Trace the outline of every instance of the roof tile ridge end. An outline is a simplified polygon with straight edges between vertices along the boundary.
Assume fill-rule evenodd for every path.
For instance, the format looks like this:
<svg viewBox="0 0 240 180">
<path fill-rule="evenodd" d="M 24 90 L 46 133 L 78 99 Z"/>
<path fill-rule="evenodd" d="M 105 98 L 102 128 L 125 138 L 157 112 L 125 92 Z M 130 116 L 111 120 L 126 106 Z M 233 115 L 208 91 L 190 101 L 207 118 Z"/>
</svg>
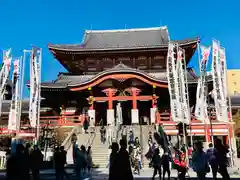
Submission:
<svg viewBox="0 0 240 180">
<path fill-rule="evenodd" d="M 159 30 L 163 30 L 168 29 L 168 26 L 158 26 L 160 27 L 155 27 L 141 28 L 137 28 L 121 29 L 117 29 L 101 30 L 85 30 L 85 34 L 96 33 L 108 33 L 123 32 L 135 32 L 144 31 Z"/>
<path fill-rule="evenodd" d="M 166 25 L 158 27 L 161 29 L 159 30 L 168 30 L 168 26 Z"/>
</svg>

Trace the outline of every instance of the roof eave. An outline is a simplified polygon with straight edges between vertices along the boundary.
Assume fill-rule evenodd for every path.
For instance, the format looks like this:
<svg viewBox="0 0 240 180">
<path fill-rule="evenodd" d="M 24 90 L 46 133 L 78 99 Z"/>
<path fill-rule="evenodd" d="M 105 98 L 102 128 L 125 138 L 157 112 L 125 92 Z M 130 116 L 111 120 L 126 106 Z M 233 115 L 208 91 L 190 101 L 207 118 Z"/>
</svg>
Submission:
<svg viewBox="0 0 240 180">
<path fill-rule="evenodd" d="M 99 48 L 91 49 L 82 48 L 75 49 L 59 47 L 62 45 L 59 45 L 49 44 L 48 47 L 50 50 L 55 51 L 61 51 L 78 52 L 93 52 L 110 51 L 115 51 L 132 50 L 136 50 L 157 49 L 163 49 L 168 48 L 168 44 L 166 44 L 155 46 L 148 46 L 142 47 L 144 46 L 138 47 L 133 47 L 117 48 L 109 48 L 97 49 Z M 182 43 L 180 41 L 179 45 L 182 46 L 186 46 L 198 43 L 199 41 L 199 37 L 188 42 Z M 80 47 L 83 44 L 79 44 Z M 172 41 L 175 42 L 177 43 L 177 41 Z"/>
</svg>

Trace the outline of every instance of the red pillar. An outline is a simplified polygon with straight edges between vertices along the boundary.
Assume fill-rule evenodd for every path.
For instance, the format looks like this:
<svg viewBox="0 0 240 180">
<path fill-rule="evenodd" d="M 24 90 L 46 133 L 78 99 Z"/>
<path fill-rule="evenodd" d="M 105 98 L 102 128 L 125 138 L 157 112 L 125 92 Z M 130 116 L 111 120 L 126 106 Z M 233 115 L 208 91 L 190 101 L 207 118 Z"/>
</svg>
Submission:
<svg viewBox="0 0 240 180">
<path fill-rule="evenodd" d="M 132 104 L 132 109 L 137 109 L 137 100 L 136 96 L 137 98 L 137 93 L 135 88 L 132 88 L 132 99 L 133 97 Z"/>
<path fill-rule="evenodd" d="M 205 124 L 205 138 L 206 142 L 210 143 L 211 141 L 210 128 L 208 124 L 206 122 Z M 212 143 L 214 143 L 213 141 Z"/>
<path fill-rule="evenodd" d="M 233 125 L 231 123 L 231 115 L 229 111 L 228 113 L 228 119 L 229 123 L 227 124 L 228 134 L 226 137 L 226 144 L 228 144 L 231 148 L 232 146 L 231 142 L 232 144 L 233 133 Z M 228 136 L 229 134 L 229 138 Z M 230 139 L 230 143 L 229 141 Z"/>
<path fill-rule="evenodd" d="M 113 97 L 116 92 L 116 90 L 112 88 L 107 88 L 109 89 L 104 89 L 103 91 L 108 97 L 108 109 L 113 109 Z"/>
<path fill-rule="evenodd" d="M 132 109 L 137 109 L 137 97 L 140 91 L 138 88 L 132 87 L 128 89 L 128 91 L 132 96 Z"/>
</svg>

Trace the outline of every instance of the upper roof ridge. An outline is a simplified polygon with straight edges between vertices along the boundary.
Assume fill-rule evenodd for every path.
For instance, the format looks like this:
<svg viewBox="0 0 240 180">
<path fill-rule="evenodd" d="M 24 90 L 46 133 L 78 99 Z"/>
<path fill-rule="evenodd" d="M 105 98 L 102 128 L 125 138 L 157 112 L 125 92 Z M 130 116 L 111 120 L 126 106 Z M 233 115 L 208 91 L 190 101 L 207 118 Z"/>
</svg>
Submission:
<svg viewBox="0 0 240 180">
<path fill-rule="evenodd" d="M 130 32 L 145 31 L 149 31 L 160 30 L 164 30 L 169 28 L 166 26 L 159 26 L 161 27 L 156 27 L 142 28 L 138 28 L 122 29 L 106 30 L 85 30 L 85 33 L 109 33 L 113 32 L 111 33 L 120 32 Z"/>
</svg>

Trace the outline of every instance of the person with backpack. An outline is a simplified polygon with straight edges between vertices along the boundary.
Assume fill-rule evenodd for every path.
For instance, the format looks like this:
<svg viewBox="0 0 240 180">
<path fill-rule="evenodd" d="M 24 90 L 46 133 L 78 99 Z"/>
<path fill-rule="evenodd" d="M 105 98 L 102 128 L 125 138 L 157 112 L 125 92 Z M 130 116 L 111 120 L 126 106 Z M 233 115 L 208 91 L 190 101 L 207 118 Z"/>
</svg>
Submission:
<svg viewBox="0 0 240 180">
<path fill-rule="evenodd" d="M 215 180 L 217 179 L 218 163 L 216 158 L 217 152 L 215 148 L 214 148 L 212 143 L 210 143 L 209 146 L 208 150 L 206 152 L 208 160 L 210 166 L 212 171 L 213 179 Z"/>
<path fill-rule="evenodd" d="M 201 180 L 205 180 L 205 178 L 206 174 L 210 172 L 209 164 L 208 163 L 208 159 L 206 154 L 203 150 L 203 147 L 202 142 L 197 142 L 195 146 L 196 146 L 196 150 L 193 154 L 192 161 L 193 165 L 193 169 L 197 174 L 198 179 Z"/>
</svg>

